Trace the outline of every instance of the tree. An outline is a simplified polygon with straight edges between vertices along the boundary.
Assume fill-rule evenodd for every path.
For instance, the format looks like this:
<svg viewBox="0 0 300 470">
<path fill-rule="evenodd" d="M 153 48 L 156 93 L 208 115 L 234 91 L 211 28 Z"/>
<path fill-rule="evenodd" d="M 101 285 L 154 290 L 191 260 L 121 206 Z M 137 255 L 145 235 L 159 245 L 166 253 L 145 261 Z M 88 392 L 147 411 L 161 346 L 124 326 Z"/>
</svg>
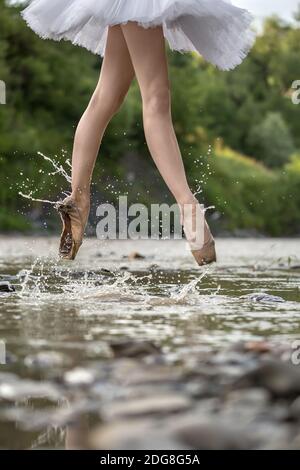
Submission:
<svg viewBox="0 0 300 470">
<path fill-rule="evenodd" d="M 249 144 L 257 158 L 270 167 L 280 167 L 288 161 L 295 149 L 292 137 L 287 125 L 280 113 L 269 112 L 263 120 L 263 121 L 252 128 L 249 134 Z"/>
</svg>

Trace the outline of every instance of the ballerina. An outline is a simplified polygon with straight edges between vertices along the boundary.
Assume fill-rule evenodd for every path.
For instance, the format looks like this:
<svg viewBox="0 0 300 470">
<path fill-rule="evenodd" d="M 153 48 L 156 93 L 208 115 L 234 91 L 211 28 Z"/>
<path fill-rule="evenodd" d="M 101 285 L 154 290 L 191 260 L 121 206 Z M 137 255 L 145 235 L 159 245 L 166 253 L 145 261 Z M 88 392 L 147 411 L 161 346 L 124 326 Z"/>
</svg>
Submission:
<svg viewBox="0 0 300 470">
<path fill-rule="evenodd" d="M 140 88 L 143 106 L 143 121 L 146 140 L 153 159 L 165 182 L 180 207 L 182 224 L 193 255 L 199 265 L 207 264 L 216 261 L 215 241 L 205 218 L 205 212 L 189 187 L 172 120 L 168 68 L 165 44 L 167 40 L 171 49 L 182 52 L 196 51 L 221 70 L 232 70 L 244 60 L 256 37 L 251 29 L 252 16 L 248 11 L 237 7 L 224 0 L 34 0 L 21 14 L 28 25 L 41 37 L 56 40 L 68 40 L 104 57 L 97 86 L 76 130 L 72 158 L 72 194 L 56 205 L 63 223 L 59 252 L 64 259 L 75 259 L 82 242 L 90 208 L 90 187 L 94 166 L 107 125 L 123 103 L 132 81 L 136 77 Z M 200 212 L 202 219 L 201 243 L 195 243 L 195 218 Z"/>
</svg>

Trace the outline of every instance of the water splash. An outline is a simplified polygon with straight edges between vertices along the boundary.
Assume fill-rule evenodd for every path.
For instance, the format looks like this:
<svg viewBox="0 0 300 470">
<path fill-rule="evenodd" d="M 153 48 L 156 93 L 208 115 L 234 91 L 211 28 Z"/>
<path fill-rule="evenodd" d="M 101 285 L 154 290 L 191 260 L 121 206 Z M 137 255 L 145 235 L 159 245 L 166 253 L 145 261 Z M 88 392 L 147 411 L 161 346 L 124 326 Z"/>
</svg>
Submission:
<svg viewBox="0 0 300 470">
<path fill-rule="evenodd" d="M 71 175 L 68 174 L 68 173 L 61 164 L 59 164 L 53 159 L 45 155 L 41 152 L 38 152 L 39 157 L 40 156 L 46 161 L 50 162 L 50 163 L 53 167 L 55 171 L 49 173 L 49 176 L 53 176 L 58 175 L 63 176 L 66 180 L 67 182 L 71 183 L 72 179 Z M 66 163 L 70 169 L 72 167 L 71 163 L 69 159 L 68 160 L 67 158 Z"/>
<path fill-rule="evenodd" d="M 24 198 L 24 199 L 28 199 L 34 202 L 38 202 L 45 203 L 53 205 L 57 204 L 56 203 L 55 201 L 52 201 L 44 199 L 35 198 L 32 196 L 32 192 L 25 194 L 21 191 L 20 190 L 18 194 Z"/>
<path fill-rule="evenodd" d="M 71 176 L 63 166 L 63 165 L 58 163 L 56 160 L 45 155 L 41 152 L 37 152 L 38 155 L 43 158 L 43 160 L 50 163 L 54 170 L 54 171 L 48 173 L 49 178 L 50 177 L 58 175 L 63 177 L 71 185 L 72 178 Z M 56 201 L 51 201 L 46 199 L 36 198 L 33 195 L 33 190 L 26 194 L 22 191 L 19 191 L 19 195 L 25 199 L 30 200 L 34 202 L 39 202 L 52 205 L 56 205 Z M 66 165 L 71 169 L 71 163 L 69 159 L 66 159 Z M 67 196 L 69 193 L 63 193 Z"/>
</svg>

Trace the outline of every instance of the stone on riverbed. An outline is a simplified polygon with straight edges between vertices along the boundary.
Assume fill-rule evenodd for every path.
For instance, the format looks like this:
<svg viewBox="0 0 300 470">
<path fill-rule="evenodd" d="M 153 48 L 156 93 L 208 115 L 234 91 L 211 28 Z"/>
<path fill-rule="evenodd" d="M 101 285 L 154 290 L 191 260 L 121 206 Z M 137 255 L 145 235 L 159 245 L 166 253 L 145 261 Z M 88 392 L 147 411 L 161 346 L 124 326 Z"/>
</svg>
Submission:
<svg viewBox="0 0 300 470">
<path fill-rule="evenodd" d="M 144 259 L 145 259 L 145 256 L 140 254 L 141 253 L 135 252 L 133 252 L 129 254 L 128 257 L 129 260 Z"/>
<path fill-rule="evenodd" d="M 97 450 L 101 449 L 110 450 L 145 450 L 149 449 L 158 450 L 167 450 L 165 449 L 181 450 L 189 448 L 173 439 L 165 429 L 158 428 L 156 421 L 149 419 L 136 419 L 134 420 L 119 420 L 100 426 L 93 431 L 89 438 L 89 448 Z"/>
<path fill-rule="evenodd" d="M 115 342 L 110 344 L 110 348 L 111 348 L 115 357 L 140 357 L 159 354 L 161 351 L 153 342 L 149 341 L 122 341 L 120 342 Z"/>
<path fill-rule="evenodd" d="M 252 293 L 246 295 L 240 296 L 240 299 L 243 299 L 255 302 L 276 302 L 281 303 L 279 302 L 284 302 L 284 299 L 278 296 L 271 295 L 266 293 Z"/>
<path fill-rule="evenodd" d="M 269 343 L 265 341 L 249 341 L 244 343 L 244 351 L 247 352 L 251 352 L 259 354 L 263 354 L 267 353 L 272 352 L 272 345 Z"/>
<path fill-rule="evenodd" d="M 103 411 L 106 417 L 110 418 L 137 417 L 159 414 L 159 416 L 166 415 L 170 413 L 175 413 L 184 411 L 191 407 L 192 401 L 186 396 L 182 394 L 169 392 L 164 394 L 137 398 L 120 402 L 115 402 L 111 405 L 107 405 Z"/>
<path fill-rule="evenodd" d="M 194 416 L 185 418 L 175 424 L 172 434 L 175 438 L 189 448 L 200 450 L 242 450 L 254 448 L 255 444 L 253 439 L 245 433 L 245 431 L 233 425 L 232 422 L 220 421 L 213 417 L 209 420 L 201 419 L 201 417 Z"/>
<path fill-rule="evenodd" d="M 173 417 L 169 418 L 167 422 L 158 422 L 152 419 L 144 420 L 124 420 L 116 421 L 99 427 L 90 435 L 90 448 L 95 449 L 148 449 L 159 450 L 157 449 L 173 450 L 180 449 L 231 450 L 252 449 L 255 444 L 253 438 L 250 438 L 244 431 L 239 428 L 234 428 L 231 423 L 220 423 L 217 419 L 207 420 L 203 420 L 198 416 L 189 414 L 181 418 Z"/>
<path fill-rule="evenodd" d="M 70 358 L 69 358 L 61 353 L 53 351 L 42 351 L 36 354 L 27 356 L 24 360 L 24 363 L 27 367 L 35 369 L 42 369 L 42 370 L 51 368 L 56 367 L 62 367 L 70 364 Z"/>
<path fill-rule="evenodd" d="M 44 381 L 44 382 L 35 381 L 31 380 L 25 380 L 17 378 L 14 382 L 9 378 L 8 382 L 4 381 L 0 384 L 0 398 L 4 400 L 11 401 L 13 402 L 22 400 L 36 398 L 48 398 L 49 400 L 58 401 L 61 397 L 61 392 L 53 383 Z"/>
<path fill-rule="evenodd" d="M 281 398 L 290 398 L 300 396 L 300 372 L 299 368 L 289 363 L 271 360 L 269 360 L 261 364 L 254 369 L 248 372 L 238 379 L 233 385 L 234 388 L 259 387 L 265 388 L 267 390 L 275 397 Z"/>
<path fill-rule="evenodd" d="M 291 417 L 297 420 L 300 420 L 300 396 L 291 404 L 290 409 L 290 411 Z"/>
<path fill-rule="evenodd" d="M 80 367 L 77 367 L 73 369 L 68 371 L 64 374 L 64 381 L 66 385 L 74 387 L 87 387 L 94 383 L 95 379 L 96 379 L 94 371 Z"/>
</svg>

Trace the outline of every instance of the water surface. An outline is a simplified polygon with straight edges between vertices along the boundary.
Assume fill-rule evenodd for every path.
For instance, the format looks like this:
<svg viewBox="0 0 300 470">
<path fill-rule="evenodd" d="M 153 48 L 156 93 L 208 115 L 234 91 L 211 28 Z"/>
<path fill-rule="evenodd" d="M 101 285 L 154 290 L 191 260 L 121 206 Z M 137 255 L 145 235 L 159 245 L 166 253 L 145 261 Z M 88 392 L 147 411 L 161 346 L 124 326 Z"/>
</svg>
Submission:
<svg viewBox="0 0 300 470">
<path fill-rule="evenodd" d="M 8 364 L 0 366 L 0 447 L 21 448 L 63 447 L 61 436 L 56 432 L 53 437 L 47 428 L 41 433 L 41 426 L 31 429 L 30 420 L 35 411 L 49 410 L 49 406 L 57 407 L 60 401 L 55 395 L 45 398 L 32 396 L 29 379 L 48 385 L 56 381 L 66 371 L 81 367 L 89 372 L 94 364 L 103 363 L 111 357 L 109 343 L 121 340 L 151 340 L 161 347 L 171 363 L 191 360 L 194 354 L 224 349 L 232 343 L 265 337 L 274 342 L 290 342 L 300 338 L 300 278 L 299 241 L 295 239 L 223 239 L 218 241 L 219 264 L 203 268 L 197 268 L 183 241 L 118 241 L 102 242 L 90 239 L 86 241 L 75 262 L 59 261 L 56 256 L 57 239 L 2 237 L 0 241 L 0 280 L 10 280 L 17 292 L 0 296 L 0 336 L 6 343 Z M 279 296 L 284 301 L 252 301 L 249 294 L 258 292 Z M 49 365 L 44 355 L 45 367 L 37 367 L 35 360 L 43 352 L 50 353 Z M 137 251 L 141 257 L 132 256 Z M 21 390 L 20 397 L 14 392 Z M 28 386 L 27 394 L 22 388 Z"/>
</svg>

